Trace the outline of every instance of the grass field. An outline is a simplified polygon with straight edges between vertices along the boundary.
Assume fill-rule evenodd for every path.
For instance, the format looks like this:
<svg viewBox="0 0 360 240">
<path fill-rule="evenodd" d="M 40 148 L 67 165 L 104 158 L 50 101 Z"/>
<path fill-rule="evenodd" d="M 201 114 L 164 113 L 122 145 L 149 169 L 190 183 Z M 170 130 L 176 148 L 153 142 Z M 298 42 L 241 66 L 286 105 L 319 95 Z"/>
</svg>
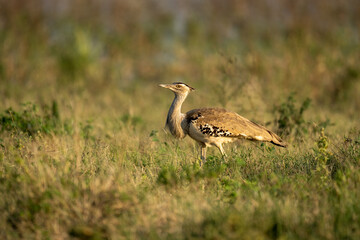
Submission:
<svg viewBox="0 0 360 240">
<path fill-rule="evenodd" d="M 360 39 L 360 5 L 357 1 L 309 0 L 289 4 L 286 0 L 268 1 L 156 1 L 84 1 L 0 0 L 0 239 L 360 239 Z M 200 168 L 198 146 L 189 138 L 179 141 L 163 131 L 166 115 L 174 94 L 158 87 L 158 83 L 169 83 L 182 80 L 197 90 L 190 94 L 183 107 L 184 112 L 195 108 L 209 106 L 223 107 L 236 112 L 277 132 L 290 146 L 282 150 L 269 144 L 240 141 L 226 146 L 227 158 L 223 159 L 216 149 L 209 149 L 207 162 Z"/>
</svg>

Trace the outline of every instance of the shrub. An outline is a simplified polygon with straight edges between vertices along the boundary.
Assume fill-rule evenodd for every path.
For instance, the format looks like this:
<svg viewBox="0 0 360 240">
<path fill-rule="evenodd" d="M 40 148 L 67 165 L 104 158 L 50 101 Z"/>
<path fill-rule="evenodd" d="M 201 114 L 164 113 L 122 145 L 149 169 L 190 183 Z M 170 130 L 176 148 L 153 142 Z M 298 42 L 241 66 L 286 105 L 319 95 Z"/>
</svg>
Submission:
<svg viewBox="0 0 360 240">
<path fill-rule="evenodd" d="M 326 181 L 329 177 L 331 172 L 329 168 L 329 161 L 333 154 L 328 150 L 329 143 L 329 139 L 328 138 L 325 134 L 323 129 L 322 128 L 319 138 L 316 143 L 316 148 L 313 149 L 315 154 L 316 166 L 316 168 L 314 172 L 314 175 L 320 179 L 319 183 L 325 183 Z"/>
<path fill-rule="evenodd" d="M 311 99 L 308 98 L 303 101 L 300 107 L 296 107 L 296 101 L 293 92 L 287 99 L 287 100 L 280 105 L 274 107 L 274 112 L 276 116 L 275 124 L 277 125 L 278 131 L 280 135 L 286 136 L 293 135 L 296 137 L 300 137 L 304 134 L 308 133 L 307 126 L 308 128 L 308 123 L 305 121 L 304 114 L 309 107 L 311 103 Z"/>
<path fill-rule="evenodd" d="M 39 113 L 39 109 L 37 105 L 30 103 L 23 104 L 23 109 L 21 112 L 17 112 L 11 108 L 9 108 L 0 115 L 1 131 L 18 131 L 26 133 L 31 136 L 36 134 L 38 132 L 42 132 L 47 133 L 54 132 L 58 124 L 59 116 L 57 104 L 56 102 L 53 102 L 52 112 L 49 112 L 49 107 L 46 106 L 44 109 L 44 113 L 42 114 Z"/>
<path fill-rule="evenodd" d="M 68 133 L 72 132 L 71 128 L 67 122 L 61 124 L 60 117 L 59 108 L 57 102 L 53 100 L 51 107 L 48 105 L 44 105 L 40 111 L 40 107 L 33 103 L 27 102 L 29 103 L 22 104 L 22 110 L 18 112 L 14 110 L 10 107 L 0 114 L 0 132 L 21 132 L 26 134 L 30 136 L 34 136 L 38 133 L 43 133 L 48 134 L 53 133 L 57 134 L 61 133 L 63 129 Z"/>
</svg>

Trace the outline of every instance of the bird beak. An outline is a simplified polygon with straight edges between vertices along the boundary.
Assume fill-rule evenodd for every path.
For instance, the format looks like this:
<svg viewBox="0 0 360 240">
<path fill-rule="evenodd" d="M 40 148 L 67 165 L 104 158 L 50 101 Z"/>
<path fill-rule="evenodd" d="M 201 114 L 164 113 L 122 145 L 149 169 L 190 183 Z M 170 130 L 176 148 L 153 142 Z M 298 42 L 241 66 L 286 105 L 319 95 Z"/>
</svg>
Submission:
<svg viewBox="0 0 360 240">
<path fill-rule="evenodd" d="M 169 86 L 171 85 L 169 84 L 159 84 L 159 86 L 165 88 L 171 88 Z"/>
</svg>

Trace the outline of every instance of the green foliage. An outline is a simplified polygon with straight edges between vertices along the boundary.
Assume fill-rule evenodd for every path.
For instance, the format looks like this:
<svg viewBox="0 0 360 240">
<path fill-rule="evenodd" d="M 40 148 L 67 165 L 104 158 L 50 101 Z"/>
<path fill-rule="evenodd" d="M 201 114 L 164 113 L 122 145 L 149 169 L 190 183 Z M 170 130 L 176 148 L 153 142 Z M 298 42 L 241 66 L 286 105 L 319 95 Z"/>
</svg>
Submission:
<svg viewBox="0 0 360 240">
<path fill-rule="evenodd" d="M 206 161 L 202 169 L 202 171 L 201 175 L 204 177 L 211 178 L 216 178 L 220 176 L 225 170 L 226 166 L 224 163 L 222 163 L 221 159 L 217 158 L 218 157 L 209 156 Z"/>
<path fill-rule="evenodd" d="M 277 126 L 280 135 L 285 136 L 293 135 L 296 137 L 300 137 L 307 133 L 308 133 L 308 124 L 305 120 L 304 116 L 304 112 L 309 108 L 311 101 L 308 97 L 298 108 L 296 105 L 295 95 L 293 92 L 287 99 L 287 101 L 277 106 L 275 106 L 274 111 L 276 118 L 275 122 Z"/>
<path fill-rule="evenodd" d="M 141 124 L 143 123 L 143 119 L 139 116 L 135 116 L 128 114 L 123 114 L 120 119 L 123 124 L 127 127 L 135 128 Z"/>
<path fill-rule="evenodd" d="M 345 147 L 341 148 L 341 156 L 346 159 L 350 160 L 353 164 L 355 164 L 360 161 L 360 131 L 357 129 L 352 129 L 348 134 L 348 135 L 344 137 L 344 146 Z"/>
<path fill-rule="evenodd" d="M 322 133 L 323 129 L 325 129 L 330 126 L 334 126 L 335 124 L 330 121 L 330 119 L 326 119 L 325 121 L 322 121 L 316 124 L 313 124 L 312 129 L 313 133 L 314 133 L 317 134 L 315 133 L 321 134 L 321 131 Z"/>
<path fill-rule="evenodd" d="M 320 183 L 325 184 L 330 176 L 330 172 L 328 164 L 333 154 L 328 150 L 329 145 L 329 141 L 327 136 L 325 135 L 324 130 L 325 129 L 322 129 L 320 135 L 320 136 L 316 143 L 316 148 L 313 149 L 315 154 L 316 168 L 314 171 L 314 173 L 316 180 L 314 181 L 319 181 Z"/>
<path fill-rule="evenodd" d="M 202 179 L 210 180 L 214 178 L 219 177 L 223 172 L 226 166 L 220 162 L 218 158 L 210 158 L 205 164 L 203 168 L 199 168 L 199 164 L 195 163 L 191 164 L 182 164 L 181 168 L 176 168 L 172 165 L 168 166 L 164 166 L 158 173 L 157 182 L 160 184 L 175 187 L 173 186 L 184 184 L 188 184 L 192 182 L 201 180 Z"/>
<path fill-rule="evenodd" d="M 163 167 L 160 171 L 157 178 L 157 182 L 164 185 L 168 185 L 173 186 L 179 183 L 180 179 L 177 173 L 175 168 L 171 166 L 169 168 L 169 166 L 167 167 Z"/>
<path fill-rule="evenodd" d="M 226 175 L 225 176 L 219 179 L 222 187 L 224 191 L 224 201 L 228 200 L 227 201 L 232 204 L 236 202 L 236 201 L 239 196 L 239 190 L 242 185 L 238 180 L 235 180 Z"/>
<path fill-rule="evenodd" d="M 32 103 L 26 103 L 22 105 L 22 112 L 17 112 L 11 108 L 8 109 L 1 113 L 0 116 L 1 131 L 20 132 L 26 133 L 30 136 L 33 136 L 38 133 L 43 133 L 47 134 L 54 133 L 60 133 L 61 129 L 60 117 L 57 102 L 53 101 L 51 109 L 48 105 L 43 106 L 42 111 L 40 111 L 38 106 Z"/>
<path fill-rule="evenodd" d="M 149 136 L 152 140 L 154 142 L 159 142 L 158 133 L 158 131 L 156 130 L 152 130 L 150 134 L 149 135 Z"/>
<path fill-rule="evenodd" d="M 92 134 L 92 132 L 94 128 L 92 124 L 93 122 L 93 120 L 88 120 L 84 123 L 80 123 L 81 132 L 81 136 L 85 139 L 93 139 L 93 141 L 95 137 Z"/>
</svg>

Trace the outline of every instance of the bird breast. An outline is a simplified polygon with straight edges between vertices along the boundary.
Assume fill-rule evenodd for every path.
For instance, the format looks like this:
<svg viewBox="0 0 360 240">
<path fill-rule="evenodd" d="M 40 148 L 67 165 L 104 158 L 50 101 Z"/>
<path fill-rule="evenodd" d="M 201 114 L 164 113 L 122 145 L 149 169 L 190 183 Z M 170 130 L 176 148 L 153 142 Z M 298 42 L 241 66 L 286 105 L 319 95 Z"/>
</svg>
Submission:
<svg viewBox="0 0 360 240">
<path fill-rule="evenodd" d="M 172 118 L 168 117 L 166 123 L 166 127 L 171 133 L 174 136 L 181 139 L 185 137 L 187 133 L 188 132 L 184 131 L 185 126 L 184 125 L 184 115 L 180 115 L 182 116 Z"/>
</svg>

